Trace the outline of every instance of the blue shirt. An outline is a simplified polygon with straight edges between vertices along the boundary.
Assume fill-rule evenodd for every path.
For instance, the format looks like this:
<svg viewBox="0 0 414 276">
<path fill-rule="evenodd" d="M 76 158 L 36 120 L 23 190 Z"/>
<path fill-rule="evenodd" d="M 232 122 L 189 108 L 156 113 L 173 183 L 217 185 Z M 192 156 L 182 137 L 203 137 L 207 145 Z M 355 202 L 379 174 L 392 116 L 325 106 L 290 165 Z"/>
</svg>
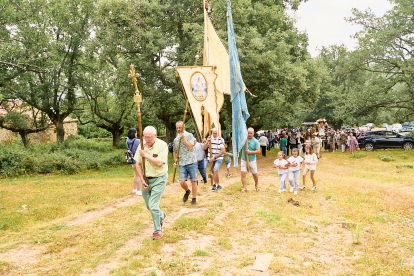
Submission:
<svg viewBox="0 0 414 276">
<path fill-rule="evenodd" d="M 130 151 L 135 155 L 137 149 L 140 144 L 140 140 L 137 138 L 131 139 L 127 138 L 126 141 L 126 146 L 128 150 L 132 150 Z"/>
<path fill-rule="evenodd" d="M 248 147 L 249 151 L 254 151 L 259 148 L 260 150 L 260 145 L 257 139 L 253 137 L 250 141 L 247 140 Z M 245 152 L 245 145 L 244 145 L 241 151 L 242 151 L 242 160 L 246 161 Z M 249 161 L 255 161 L 256 159 L 256 155 L 254 154 L 249 154 Z"/>
</svg>

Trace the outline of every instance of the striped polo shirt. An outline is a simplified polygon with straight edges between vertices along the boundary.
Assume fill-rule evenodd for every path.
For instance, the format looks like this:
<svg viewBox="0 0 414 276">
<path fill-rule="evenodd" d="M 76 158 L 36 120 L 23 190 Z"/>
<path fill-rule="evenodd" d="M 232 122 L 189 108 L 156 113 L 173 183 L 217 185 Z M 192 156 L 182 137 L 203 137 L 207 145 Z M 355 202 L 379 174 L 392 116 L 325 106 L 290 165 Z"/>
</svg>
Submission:
<svg viewBox="0 0 414 276">
<path fill-rule="evenodd" d="M 211 147 L 213 155 L 214 156 L 218 155 L 220 152 L 222 147 L 223 149 L 224 147 L 224 143 L 222 139 L 218 136 L 216 137 L 218 138 L 214 138 L 214 135 L 211 140 Z M 208 157 L 210 160 L 210 145 L 208 148 Z M 216 160 L 223 159 L 223 155 L 218 158 Z"/>
</svg>

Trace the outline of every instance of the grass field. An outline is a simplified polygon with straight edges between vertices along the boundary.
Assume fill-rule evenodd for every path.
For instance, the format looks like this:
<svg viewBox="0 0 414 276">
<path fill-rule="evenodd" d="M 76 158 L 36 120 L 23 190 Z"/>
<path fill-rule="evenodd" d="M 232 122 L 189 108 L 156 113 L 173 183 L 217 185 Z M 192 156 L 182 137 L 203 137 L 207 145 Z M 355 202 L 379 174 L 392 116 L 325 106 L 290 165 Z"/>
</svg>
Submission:
<svg viewBox="0 0 414 276">
<path fill-rule="evenodd" d="M 200 184 L 196 206 L 182 203 L 182 193 L 178 184 L 168 185 L 161 201 L 161 207 L 167 214 L 163 239 L 152 242 L 152 220 L 141 197 L 131 195 L 133 170 L 129 167 L 112 168 L 69 176 L 47 175 L 4 179 L 0 180 L 0 275 L 414 275 L 414 151 L 382 150 L 371 152 L 359 151 L 353 157 L 348 153 L 324 153 L 318 165 L 316 175 L 318 190 L 310 192 L 310 178 L 306 179 L 308 188 L 295 196 L 289 192 L 278 194 L 278 177 L 272 165 L 277 150 L 272 150 L 268 157 L 260 157 L 258 161 L 261 192 L 254 192 L 252 178 L 248 177 L 250 192 L 242 195 L 239 168 L 231 168 L 233 177 L 221 178 L 223 190 L 214 193 L 208 185 Z M 274 257 L 267 272 L 259 272 L 251 270 L 257 253 L 273 253 Z M 299 201 L 301 206 L 295 206 L 288 202 L 289 197 Z M 220 175 L 225 176 L 224 165 Z"/>
</svg>

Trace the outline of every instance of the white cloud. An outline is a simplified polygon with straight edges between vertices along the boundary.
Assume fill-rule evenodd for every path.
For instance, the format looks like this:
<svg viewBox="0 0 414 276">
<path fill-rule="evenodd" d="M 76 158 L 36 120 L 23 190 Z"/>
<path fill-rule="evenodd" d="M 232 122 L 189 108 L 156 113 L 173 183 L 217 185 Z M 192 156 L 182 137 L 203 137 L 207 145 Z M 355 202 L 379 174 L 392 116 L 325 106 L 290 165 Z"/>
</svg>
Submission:
<svg viewBox="0 0 414 276">
<path fill-rule="evenodd" d="M 359 26 L 347 22 L 343 19 L 352 15 L 351 11 L 353 7 L 359 10 L 364 11 L 369 8 L 378 16 L 382 16 L 384 13 L 392 8 L 392 4 L 386 0 L 310 0 L 300 5 L 298 12 L 289 11 L 289 15 L 297 17 L 297 23 L 295 24 L 299 31 L 306 31 L 309 38 L 309 45 L 308 49 L 313 58 L 318 55 L 318 48 L 335 44 L 344 44 L 350 49 L 354 49 L 357 41 L 349 37 L 363 28 Z"/>
</svg>

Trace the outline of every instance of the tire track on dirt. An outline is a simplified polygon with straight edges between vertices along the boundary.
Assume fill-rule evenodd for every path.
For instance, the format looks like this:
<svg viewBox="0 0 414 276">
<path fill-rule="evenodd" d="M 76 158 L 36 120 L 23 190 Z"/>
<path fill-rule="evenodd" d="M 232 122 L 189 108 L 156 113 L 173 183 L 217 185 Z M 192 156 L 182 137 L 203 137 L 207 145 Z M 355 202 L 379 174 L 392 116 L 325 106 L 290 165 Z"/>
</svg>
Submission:
<svg viewBox="0 0 414 276">
<path fill-rule="evenodd" d="M 111 270 L 120 266 L 125 262 L 122 258 L 127 251 L 136 249 L 140 247 L 144 239 L 152 236 L 153 232 L 153 226 L 151 222 L 147 227 L 142 230 L 138 235 L 131 239 L 126 242 L 124 246 L 120 247 L 108 260 L 107 262 L 103 263 L 96 268 L 94 272 L 88 273 L 82 273 L 81 276 L 96 276 L 109 275 Z M 171 227 L 177 219 L 181 217 L 184 214 L 207 211 L 210 209 L 206 208 L 182 208 L 179 212 L 168 214 L 164 222 L 163 233 Z M 233 177 L 220 182 L 223 186 L 223 191 L 228 186 L 241 180 L 237 177 Z M 180 191 L 181 187 L 175 183 L 171 185 L 167 185 L 168 190 L 164 194 L 164 195 Z M 208 188 L 206 193 L 199 197 L 200 198 L 215 192 Z M 205 184 L 207 188 L 211 187 L 207 184 Z"/>
</svg>

